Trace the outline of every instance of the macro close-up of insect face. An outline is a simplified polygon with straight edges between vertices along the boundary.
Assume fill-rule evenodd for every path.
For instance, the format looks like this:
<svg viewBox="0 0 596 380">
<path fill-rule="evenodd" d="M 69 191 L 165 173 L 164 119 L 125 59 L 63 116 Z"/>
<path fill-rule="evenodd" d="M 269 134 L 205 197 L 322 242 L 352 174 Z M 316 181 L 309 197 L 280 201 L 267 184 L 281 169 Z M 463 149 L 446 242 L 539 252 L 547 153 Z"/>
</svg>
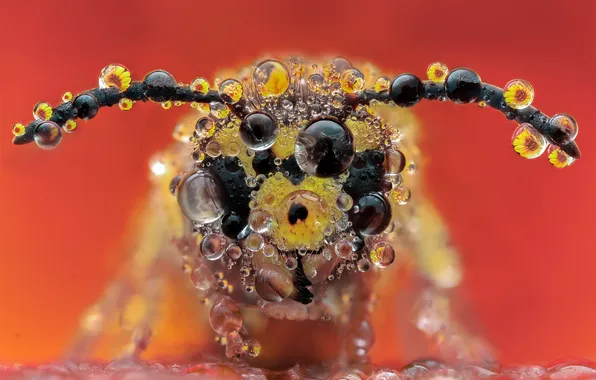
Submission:
<svg viewBox="0 0 596 380">
<path fill-rule="evenodd" d="M 157 145 L 145 144 L 153 137 L 149 118 L 135 138 L 112 138 L 101 153 L 105 165 L 121 143 L 134 157 L 136 149 L 149 157 L 145 193 L 134 198 L 130 227 L 120 228 L 113 250 L 126 252 L 113 258 L 114 267 L 71 315 L 69 342 L 59 350 L 64 361 L 39 367 L 34 364 L 6 366 L 6 373 L 19 379 L 42 375 L 79 379 L 89 375 L 154 377 L 333 379 L 415 379 L 514 378 L 548 379 L 596 375 L 596 366 L 586 361 L 530 367 L 498 364 L 502 357 L 485 334 L 470 305 L 494 305 L 478 280 L 479 260 L 492 260 L 489 269 L 500 267 L 500 279 L 514 272 L 516 264 L 501 264 L 480 254 L 469 255 L 465 238 L 485 229 L 496 239 L 509 237 L 508 221 L 499 221 L 513 185 L 473 195 L 484 202 L 486 210 L 472 211 L 459 207 L 449 184 L 458 181 L 471 189 L 485 177 L 494 182 L 495 165 L 481 166 L 473 156 L 438 174 L 447 179 L 436 183 L 427 163 L 448 161 L 461 150 L 482 149 L 489 139 L 511 147 L 514 157 L 546 162 L 552 182 L 594 153 L 580 149 L 579 119 L 564 112 L 548 114 L 535 107 L 535 91 L 528 80 L 511 78 L 496 86 L 474 69 L 434 60 L 403 74 L 380 69 L 372 60 L 333 54 L 255 54 L 234 68 L 181 80 L 174 71 L 157 68 L 138 74 L 130 64 L 108 62 L 97 74 L 97 87 L 81 92 L 64 92 L 59 103 L 41 101 L 34 105 L 32 122 L 12 122 L 12 150 L 39 147 L 47 157 L 60 157 L 61 150 L 96 133 L 91 125 L 119 109 L 124 117 L 146 107 L 177 113 L 170 124 L 171 138 Z M 469 108 L 499 116 L 510 132 L 485 128 L 481 120 L 465 134 L 439 116 L 443 132 L 422 128 L 424 117 L 415 113 L 419 103 L 424 116 L 451 103 L 464 115 Z M 550 211 L 550 227 L 535 225 L 545 236 L 519 233 L 520 246 L 558 234 L 556 211 Z M 540 194 L 512 210 L 516 217 L 528 217 L 537 224 Z M 524 198 L 537 189 L 528 181 L 518 180 L 514 198 Z M 446 154 L 429 157 L 422 141 L 433 138 Z M 91 202 L 109 207 L 118 196 L 97 192 Z M 35 184 L 36 203 L 48 205 L 47 191 Z M 81 161 L 81 183 L 91 178 L 92 164 Z M 105 183 L 121 181 L 123 193 L 132 179 L 103 175 Z M 461 213 L 462 227 L 452 238 L 453 217 Z M 45 172 L 52 161 L 37 157 L 34 165 Z M 532 177 L 512 172 L 503 182 Z M 101 259 L 89 267 L 89 272 L 104 271 Z M 483 226 L 489 218 L 496 228 Z M 78 240 L 69 234 L 68 245 Z"/>
</svg>

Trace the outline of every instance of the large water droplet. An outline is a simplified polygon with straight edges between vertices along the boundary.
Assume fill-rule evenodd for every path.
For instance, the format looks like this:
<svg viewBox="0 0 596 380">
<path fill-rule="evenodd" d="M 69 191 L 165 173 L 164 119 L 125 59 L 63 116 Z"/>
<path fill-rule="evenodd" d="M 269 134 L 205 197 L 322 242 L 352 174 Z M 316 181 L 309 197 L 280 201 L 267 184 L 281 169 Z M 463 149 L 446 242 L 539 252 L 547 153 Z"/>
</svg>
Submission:
<svg viewBox="0 0 596 380">
<path fill-rule="evenodd" d="M 223 187 L 220 183 L 219 178 L 204 170 L 200 169 L 185 175 L 178 188 L 177 197 L 181 210 L 188 218 L 197 223 L 202 224 L 211 223 L 220 218 L 224 212 L 224 194 Z"/>
</svg>

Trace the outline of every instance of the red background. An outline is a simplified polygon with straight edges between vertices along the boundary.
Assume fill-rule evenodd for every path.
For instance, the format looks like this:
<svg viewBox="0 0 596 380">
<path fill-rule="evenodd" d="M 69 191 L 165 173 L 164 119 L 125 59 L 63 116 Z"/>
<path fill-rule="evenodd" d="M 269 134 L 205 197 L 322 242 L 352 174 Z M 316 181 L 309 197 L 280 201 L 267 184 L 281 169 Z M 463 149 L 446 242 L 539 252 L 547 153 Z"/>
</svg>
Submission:
<svg viewBox="0 0 596 380">
<path fill-rule="evenodd" d="M 99 295 L 120 261 L 119 249 L 130 216 L 147 188 L 147 157 L 170 141 L 172 126 L 182 111 L 163 111 L 160 106 L 140 105 L 128 114 L 110 109 L 66 139 L 57 151 L 47 153 L 34 146 L 12 147 L 10 129 L 14 122 L 30 122 L 32 105 L 41 100 L 56 104 L 64 91 L 78 92 L 97 85 L 98 72 L 108 63 L 125 63 L 138 80 L 154 68 L 164 68 L 186 83 L 198 75 L 212 78 L 217 69 L 249 61 L 266 53 L 296 51 L 312 57 L 328 53 L 371 61 L 388 73 L 407 71 L 423 76 L 428 63 L 439 60 L 451 67 L 466 66 L 476 69 L 485 81 L 502 86 L 510 79 L 521 78 L 531 81 L 536 91 L 535 104 L 548 114 L 567 112 L 575 116 L 581 126 L 578 141 L 584 157 L 566 170 L 550 168 L 545 157 L 532 161 L 521 160 L 510 147 L 510 136 L 515 125 L 497 112 L 472 106 L 426 103 L 414 108 L 427 130 L 423 148 L 429 156 L 428 181 L 434 197 L 451 228 L 454 243 L 460 248 L 466 270 L 463 288 L 489 341 L 494 344 L 503 363 L 533 362 L 542 363 L 561 358 L 580 357 L 596 360 L 596 176 L 595 86 L 596 52 L 596 1 L 564 1 L 335 1 L 197 1 L 53 2 L 37 1 L 3 1 L 1 12 L 0 123 L 3 129 L 0 147 L 0 362 L 49 360 L 58 357 L 73 334 L 79 313 Z M 387 358 L 380 348 L 392 345 L 380 336 L 375 354 Z"/>
</svg>

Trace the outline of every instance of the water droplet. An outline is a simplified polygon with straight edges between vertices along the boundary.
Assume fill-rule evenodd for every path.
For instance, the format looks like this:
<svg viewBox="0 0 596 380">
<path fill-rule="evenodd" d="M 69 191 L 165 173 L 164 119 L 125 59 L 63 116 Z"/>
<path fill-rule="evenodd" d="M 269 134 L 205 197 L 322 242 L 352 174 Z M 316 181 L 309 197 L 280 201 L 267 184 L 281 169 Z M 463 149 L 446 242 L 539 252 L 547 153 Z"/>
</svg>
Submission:
<svg viewBox="0 0 596 380">
<path fill-rule="evenodd" d="M 34 136 L 34 140 L 39 147 L 46 150 L 54 149 L 61 142 L 62 138 L 62 132 L 60 127 L 55 123 L 50 121 L 46 121 L 38 125 L 35 130 Z"/>
<path fill-rule="evenodd" d="M 371 263 L 368 259 L 364 258 L 361 258 L 357 263 L 357 267 L 360 272 L 367 272 L 371 267 Z"/>
<path fill-rule="evenodd" d="M 351 63 L 347 59 L 340 57 L 335 57 L 325 64 L 323 66 L 323 71 L 325 75 L 325 78 L 332 82 L 336 82 L 339 81 L 341 73 L 348 69 L 352 68 Z"/>
<path fill-rule="evenodd" d="M 277 249 L 274 245 L 270 244 L 265 244 L 262 249 L 262 252 L 265 257 L 271 257 L 277 254 Z"/>
<path fill-rule="evenodd" d="M 353 205 L 353 200 L 351 196 L 347 194 L 342 192 L 343 193 L 340 193 L 336 201 L 336 205 L 340 211 L 347 211 L 351 209 Z"/>
<path fill-rule="evenodd" d="M 119 108 L 123 111 L 128 111 L 131 109 L 132 109 L 134 102 L 130 99 L 126 98 L 122 98 L 119 102 Z"/>
<path fill-rule="evenodd" d="M 171 101 L 166 101 L 161 103 L 162 108 L 166 110 L 171 108 L 172 104 Z"/>
<path fill-rule="evenodd" d="M 260 234 L 256 233 L 252 233 L 245 239 L 246 248 L 251 251 L 256 252 L 260 250 L 263 246 L 264 244 L 264 240 L 262 236 Z"/>
<path fill-rule="evenodd" d="M 407 204 L 411 196 L 411 193 L 409 189 L 403 186 L 396 186 L 391 192 L 391 197 L 396 200 L 398 204 L 403 205 Z"/>
<path fill-rule="evenodd" d="M 385 230 L 391 220 L 391 208 L 384 196 L 381 194 L 373 193 L 362 196 L 350 212 L 350 220 L 352 221 L 354 229 L 364 235 L 377 235 Z"/>
<path fill-rule="evenodd" d="M 345 92 L 350 93 L 356 93 L 362 91 L 365 82 L 363 74 L 359 70 L 351 68 L 353 69 L 348 69 L 342 72 L 339 81 L 341 87 Z"/>
<path fill-rule="evenodd" d="M 389 91 L 391 86 L 391 82 L 390 78 L 386 77 L 381 77 L 376 80 L 374 87 L 376 93 L 385 93 Z"/>
<path fill-rule="evenodd" d="M 205 149 L 205 153 L 209 156 L 213 158 L 219 157 L 221 154 L 221 145 L 219 142 L 212 140 L 206 145 Z"/>
<path fill-rule="evenodd" d="M 221 335 L 227 335 L 231 333 L 237 333 L 242 326 L 242 316 L 240 308 L 230 297 L 224 296 L 219 301 L 214 303 L 209 314 L 209 321 L 211 326 L 215 332 Z"/>
<path fill-rule="evenodd" d="M 264 233 L 269 231 L 271 227 L 273 220 L 271 215 L 267 212 L 260 209 L 254 209 L 250 212 L 249 219 L 249 224 L 253 231 L 260 233 Z"/>
<path fill-rule="evenodd" d="M 233 79 L 228 79 L 221 83 L 219 90 L 219 94 L 222 100 L 227 103 L 231 104 L 235 104 L 242 98 L 243 92 L 243 88 L 241 84 L 237 81 Z"/>
<path fill-rule="evenodd" d="M 444 64 L 440 62 L 434 62 L 428 66 L 427 71 L 427 75 L 429 79 L 433 82 L 438 83 L 443 83 L 445 80 L 449 72 L 448 67 Z"/>
<path fill-rule="evenodd" d="M 551 117 L 550 123 L 560 131 L 563 133 L 564 137 L 561 141 L 557 141 L 562 145 L 563 145 L 574 141 L 578 134 L 579 129 L 578 125 L 576 121 L 572 116 L 565 114 L 558 114 Z"/>
<path fill-rule="evenodd" d="M 201 266 L 192 271 L 190 277 L 191 281 L 194 287 L 200 290 L 207 290 L 211 287 L 212 283 L 212 279 L 213 277 L 211 271 L 207 267 Z"/>
<path fill-rule="evenodd" d="M 223 119 L 227 117 L 230 113 L 230 109 L 224 104 L 219 102 L 212 102 L 208 105 L 210 106 L 210 111 L 211 115 L 219 119 Z"/>
<path fill-rule="evenodd" d="M 320 177 L 330 177 L 341 174 L 347 170 L 353 161 L 355 154 L 355 149 L 353 137 L 351 133 L 344 125 L 332 120 L 323 119 L 315 121 L 299 133 L 296 141 L 295 150 L 295 154 L 298 165 L 302 170 L 308 174 Z"/>
<path fill-rule="evenodd" d="M 514 109 L 522 109 L 526 108 L 531 105 L 534 98 L 534 92 L 533 88 L 530 83 L 524 80 L 517 79 L 511 81 L 506 84 L 503 90 L 503 94 L 506 104 L 510 107 Z"/>
<path fill-rule="evenodd" d="M 226 253 L 228 257 L 234 260 L 235 260 L 239 259 L 242 255 L 243 251 L 242 250 L 238 245 L 232 244 L 226 248 Z"/>
<path fill-rule="evenodd" d="M 276 60 L 268 60 L 259 64 L 255 69 L 253 76 L 253 81 L 261 95 L 267 97 L 277 97 L 283 94 L 288 89 L 290 81 L 290 76 L 285 66 L 280 62 Z"/>
<path fill-rule="evenodd" d="M 46 121 L 50 119 L 53 114 L 53 110 L 51 106 L 47 103 L 43 102 L 39 102 L 41 103 L 36 104 L 33 109 L 33 116 L 36 120 L 41 121 Z"/>
<path fill-rule="evenodd" d="M 245 145 L 252 150 L 259 151 L 266 150 L 274 144 L 277 138 L 278 130 L 275 120 L 265 113 L 259 112 L 255 112 L 245 117 L 239 128 L 240 137 Z"/>
<path fill-rule="evenodd" d="M 296 258 L 292 256 L 288 256 L 285 260 L 285 265 L 289 270 L 293 270 L 297 268 L 298 262 Z"/>
<path fill-rule="evenodd" d="M 25 126 L 21 123 L 17 123 L 13 125 L 12 132 L 14 136 L 21 136 L 25 134 L 26 130 Z"/>
<path fill-rule="evenodd" d="M 574 158 L 570 156 L 566 153 L 559 147 L 552 145 L 548 147 L 547 153 L 549 161 L 552 165 L 558 168 L 564 168 L 570 165 L 574 162 Z"/>
<path fill-rule="evenodd" d="M 371 260 L 377 267 L 382 268 L 386 268 L 394 262 L 395 258 L 395 252 L 392 246 L 385 242 L 379 242 L 374 246 L 369 255 Z"/>
<path fill-rule="evenodd" d="M 308 86 L 310 90 L 317 93 L 321 92 L 325 82 L 325 79 L 319 74 L 312 74 L 308 79 Z"/>
<path fill-rule="evenodd" d="M 177 198 L 182 212 L 190 219 L 195 222 L 201 224 L 211 223 L 218 219 L 223 215 L 224 209 L 223 186 L 219 183 L 219 178 L 204 170 L 200 169 L 184 176 L 179 186 Z"/>
<path fill-rule="evenodd" d="M 72 119 L 66 121 L 63 127 L 63 130 L 68 133 L 70 133 L 74 132 L 77 127 L 77 123 L 73 120 Z"/>
<path fill-rule="evenodd" d="M 155 70 L 146 75 L 143 81 L 147 89 L 146 92 L 147 96 L 151 101 L 161 103 L 171 99 L 175 96 L 177 85 L 175 78 L 169 73 L 163 70 Z"/>
<path fill-rule="evenodd" d="M 122 92 L 128 89 L 132 80 L 130 71 L 126 67 L 122 65 L 116 64 L 112 64 L 103 68 L 100 74 L 99 79 L 99 88 L 107 88 L 109 87 L 118 88 L 120 92 Z"/>
<path fill-rule="evenodd" d="M 289 297 L 294 289 L 292 278 L 289 273 L 284 272 L 274 264 L 265 264 L 262 268 L 258 269 L 255 280 L 255 288 L 258 295 L 263 299 L 270 302 L 279 302 Z"/>
<path fill-rule="evenodd" d="M 62 97 L 63 102 L 70 102 L 73 98 L 73 94 L 70 92 L 68 91 L 64 93 Z"/>
<path fill-rule="evenodd" d="M 406 164 L 406 159 L 404 155 L 401 151 L 390 148 L 385 151 L 385 158 L 383 164 L 385 171 L 386 176 L 394 177 L 399 175 L 404 169 Z"/>
<path fill-rule="evenodd" d="M 261 351 L 261 345 L 258 341 L 254 340 L 248 340 L 245 344 L 246 350 L 249 356 L 254 357 L 260 356 L 259 355 Z"/>
<path fill-rule="evenodd" d="M 210 86 L 208 81 L 206 79 L 202 78 L 196 78 L 191 82 L 190 86 L 191 90 L 199 93 L 203 95 L 207 94 Z"/>
<path fill-rule="evenodd" d="M 337 256 L 343 259 L 348 259 L 352 253 L 353 251 L 353 247 L 351 243 L 345 239 L 341 239 L 335 243 L 334 248 L 335 252 Z"/>
<path fill-rule="evenodd" d="M 214 261 L 220 259 L 223 255 L 225 251 L 226 246 L 226 242 L 224 238 L 217 234 L 212 233 L 204 236 L 201 242 L 201 251 L 204 257 L 210 261 Z"/>
<path fill-rule="evenodd" d="M 528 159 L 533 159 L 538 157 L 544 153 L 548 145 L 548 144 L 544 136 L 539 132 L 529 123 L 523 123 L 517 127 L 512 136 L 512 144 L 515 151 L 521 156 Z"/>
</svg>

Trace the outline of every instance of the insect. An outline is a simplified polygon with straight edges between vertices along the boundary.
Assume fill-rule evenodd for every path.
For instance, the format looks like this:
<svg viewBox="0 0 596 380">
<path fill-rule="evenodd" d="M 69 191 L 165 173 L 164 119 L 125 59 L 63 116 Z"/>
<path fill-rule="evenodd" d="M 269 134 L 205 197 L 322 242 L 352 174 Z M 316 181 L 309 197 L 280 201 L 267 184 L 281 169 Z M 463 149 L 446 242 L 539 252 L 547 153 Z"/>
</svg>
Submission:
<svg viewBox="0 0 596 380">
<path fill-rule="evenodd" d="M 110 328 L 110 319 L 117 315 L 118 324 L 130 330 L 130 338 L 119 354 L 126 358 L 138 358 L 148 347 L 163 314 L 159 302 L 170 288 L 193 295 L 205 315 L 195 322 L 209 324 L 219 345 L 213 354 L 259 367 L 282 361 L 288 367 L 301 361 L 332 361 L 334 371 L 369 362 L 368 354 L 375 340 L 369 314 L 377 294 L 407 267 L 422 275 L 425 284 L 419 296 L 416 326 L 448 356 L 477 360 L 484 351 L 475 336 L 450 315 L 450 299 L 441 290 L 456 287 L 461 279 L 461 267 L 440 217 L 426 197 L 417 170 L 422 158 L 416 143 L 418 124 L 408 109 L 423 100 L 471 103 L 499 110 L 518 124 L 511 137 L 514 151 L 529 160 L 545 154 L 552 165 L 563 169 L 581 156 L 575 140 L 579 128 L 572 115 L 560 114 L 549 117 L 533 107 L 534 89 L 524 80 L 511 80 L 503 89 L 483 82 L 476 72 L 467 68 L 450 69 L 438 61 L 427 67 L 427 81 L 409 73 L 385 78 L 370 64 L 355 65 L 341 56 L 319 63 L 296 57 L 262 60 L 232 76 L 215 80 L 213 87 L 206 78 L 196 78 L 189 84 L 178 83 L 172 74 L 162 70 L 151 71 L 141 81 L 133 81 L 131 72 L 121 64 L 110 64 L 100 72 L 99 87 L 76 95 L 64 94 L 63 103 L 55 107 L 43 102 L 34 106 L 32 123 L 13 125 L 14 144 L 35 143 L 45 150 L 59 146 L 64 133 L 76 132 L 78 119 L 92 120 L 102 108 L 116 106 L 129 112 L 139 102 L 159 103 L 165 110 L 189 103 L 193 111 L 175 127 L 173 145 L 156 155 L 150 166 L 154 187 L 147 204 L 147 212 L 129 268 L 84 315 L 72 353 L 85 356 Z M 299 355 L 262 343 L 271 327 L 283 324 L 281 340 L 291 341 L 296 334 L 307 334 L 314 321 L 325 325 L 318 339 L 337 339 L 337 343 L 331 353 L 315 349 Z M 189 366 L 187 372 L 207 369 Z"/>
</svg>

